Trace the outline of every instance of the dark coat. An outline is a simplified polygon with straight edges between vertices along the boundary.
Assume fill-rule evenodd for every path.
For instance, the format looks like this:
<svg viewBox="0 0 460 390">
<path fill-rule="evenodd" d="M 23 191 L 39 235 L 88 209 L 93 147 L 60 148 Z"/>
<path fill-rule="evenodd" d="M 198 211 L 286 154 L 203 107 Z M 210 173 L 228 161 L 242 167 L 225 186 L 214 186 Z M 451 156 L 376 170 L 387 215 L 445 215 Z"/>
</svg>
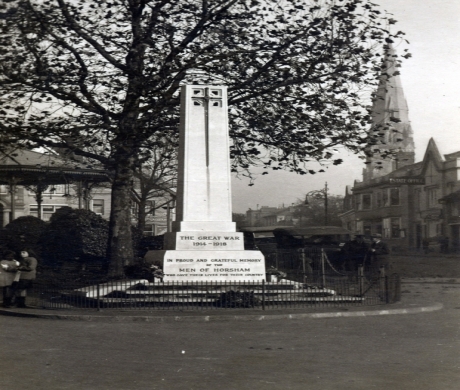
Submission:
<svg viewBox="0 0 460 390">
<path fill-rule="evenodd" d="M 359 264 L 364 265 L 367 259 L 369 252 L 369 245 L 363 241 L 353 240 L 346 243 L 342 249 L 343 267 L 344 271 L 355 272 Z"/>
<path fill-rule="evenodd" d="M 369 246 L 366 242 L 362 241 L 360 242 L 356 240 L 353 240 L 346 243 L 343 248 L 343 251 L 346 257 L 350 259 L 364 259 L 368 253 L 369 249 Z"/>
<path fill-rule="evenodd" d="M 21 271 L 20 278 L 20 280 L 32 280 L 36 278 L 36 274 L 37 262 L 36 258 L 32 257 L 27 257 L 20 260 L 20 264 L 18 268 L 19 271 Z"/>
<path fill-rule="evenodd" d="M 379 242 L 373 242 L 370 247 L 371 251 L 372 250 L 374 257 L 378 257 L 388 255 L 390 254 L 390 252 L 387 244 L 381 241 L 377 241 Z"/>
<path fill-rule="evenodd" d="M 390 267 L 391 263 L 390 260 L 390 251 L 387 244 L 385 242 L 379 241 L 377 242 L 373 242 L 370 247 L 370 250 L 372 258 L 372 265 L 377 268 L 383 266 L 386 268 L 387 272 L 390 272 Z"/>
</svg>

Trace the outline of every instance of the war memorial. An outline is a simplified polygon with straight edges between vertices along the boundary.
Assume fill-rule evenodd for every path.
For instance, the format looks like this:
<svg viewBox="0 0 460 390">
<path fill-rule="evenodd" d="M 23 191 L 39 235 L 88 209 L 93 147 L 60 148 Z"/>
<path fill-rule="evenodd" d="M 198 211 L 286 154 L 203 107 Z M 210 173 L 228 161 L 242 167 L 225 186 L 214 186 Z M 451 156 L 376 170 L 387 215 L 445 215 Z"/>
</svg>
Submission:
<svg viewBox="0 0 460 390">
<path fill-rule="evenodd" d="M 232 219 L 228 124 L 227 91 L 226 86 L 207 86 L 185 85 L 181 91 L 181 118 L 180 129 L 176 220 L 173 224 L 172 232 L 165 234 L 163 251 L 150 251 L 147 255 L 147 259 L 163 264 L 164 282 L 176 281 L 242 281 L 261 282 L 265 280 L 265 263 L 263 254 L 257 250 L 244 250 L 243 232 L 236 232 L 236 225 Z"/>
<path fill-rule="evenodd" d="M 226 86 L 198 85 L 186 85 L 181 88 L 181 114 L 179 146 L 176 220 L 172 223 L 172 231 L 164 234 L 162 250 L 149 250 L 143 259 L 149 275 L 128 275 L 126 280 L 88 280 L 84 278 L 70 282 L 65 278 L 51 283 L 38 280 L 28 299 L 34 306 L 51 309 L 92 308 L 143 308 L 156 309 L 185 308 L 199 310 L 209 308 L 273 308 L 289 306 L 343 304 L 380 304 L 398 299 L 396 292 L 390 300 L 388 281 L 382 273 L 376 278 L 365 278 L 363 265 L 349 274 L 335 270 L 331 273 L 332 267 L 324 247 L 291 249 L 287 254 L 282 252 L 268 253 L 266 259 L 260 250 L 245 250 L 244 233 L 236 231 L 236 223 L 232 221 L 227 92 Z M 314 264 L 315 272 L 308 272 L 307 264 Z"/>
</svg>

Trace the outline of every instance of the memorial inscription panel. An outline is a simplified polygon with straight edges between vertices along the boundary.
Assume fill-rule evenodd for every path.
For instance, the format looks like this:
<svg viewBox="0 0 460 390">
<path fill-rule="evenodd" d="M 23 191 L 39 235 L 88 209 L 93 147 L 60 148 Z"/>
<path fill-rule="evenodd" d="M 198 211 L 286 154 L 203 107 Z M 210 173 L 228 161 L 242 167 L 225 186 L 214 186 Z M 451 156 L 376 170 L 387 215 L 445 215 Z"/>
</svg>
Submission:
<svg viewBox="0 0 460 390">
<path fill-rule="evenodd" d="M 180 250 L 182 251 L 165 251 L 163 267 L 165 281 L 204 281 L 208 280 L 217 281 L 260 281 L 265 280 L 265 267 L 263 255 L 258 251 L 223 251 L 203 252 Z"/>
<path fill-rule="evenodd" d="M 176 233 L 169 233 L 165 235 L 165 249 L 188 250 L 201 250 L 206 251 L 219 250 L 244 250 L 244 240 L 243 233 L 235 232 L 221 232 L 217 233 L 209 232 L 178 232 Z"/>
</svg>

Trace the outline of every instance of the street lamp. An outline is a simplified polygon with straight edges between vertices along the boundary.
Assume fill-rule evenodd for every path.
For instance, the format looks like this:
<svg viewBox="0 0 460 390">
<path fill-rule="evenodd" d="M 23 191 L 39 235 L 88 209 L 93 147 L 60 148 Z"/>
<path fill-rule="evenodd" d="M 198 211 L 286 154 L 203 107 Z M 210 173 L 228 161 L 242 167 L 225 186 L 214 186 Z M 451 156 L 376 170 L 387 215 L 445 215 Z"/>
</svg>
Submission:
<svg viewBox="0 0 460 390">
<path fill-rule="evenodd" d="M 309 196 L 318 199 L 324 198 L 325 215 L 324 216 L 325 226 L 329 225 L 328 224 L 328 190 L 327 181 L 324 188 L 320 190 L 314 190 L 307 193 L 305 198 L 304 205 L 308 205 L 309 203 L 308 198 Z"/>
</svg>

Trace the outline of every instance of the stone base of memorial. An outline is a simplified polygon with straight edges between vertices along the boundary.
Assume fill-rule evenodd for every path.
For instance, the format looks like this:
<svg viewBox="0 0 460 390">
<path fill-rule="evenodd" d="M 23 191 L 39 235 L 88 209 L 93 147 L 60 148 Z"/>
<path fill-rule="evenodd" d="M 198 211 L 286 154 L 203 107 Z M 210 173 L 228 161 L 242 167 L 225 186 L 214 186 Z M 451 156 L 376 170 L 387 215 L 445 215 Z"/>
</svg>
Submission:
<svg viewBox="0 0 460 390">
<path fill-rule="evenodd" d="M 170 250 L 166 251 L 152 251 L 148 253 L 154 261 L 163 261 L 164 282 L 176 281 L 189 282 L 211 281 L 228 282 L 238 281 L 253 282 L 261 282 L 265 280 L 265 266 L 264 257 L 260 251 L 191 251 Z"/>
<path fill-rule="evenodd" d="M 260 251 L 252 250 L 244 250 L 243 233 L 227 232 L 218 233 L 202 232 L 178 232 L 165 234 L 165 250 L 157 251 L 150 251 L 145 255 L 145 260 L 150 263 L 159 263 L 163 264 L 164 282 L 260 282 L 265 281 L 265 260 L 263 255 Z"/>
</svg>

